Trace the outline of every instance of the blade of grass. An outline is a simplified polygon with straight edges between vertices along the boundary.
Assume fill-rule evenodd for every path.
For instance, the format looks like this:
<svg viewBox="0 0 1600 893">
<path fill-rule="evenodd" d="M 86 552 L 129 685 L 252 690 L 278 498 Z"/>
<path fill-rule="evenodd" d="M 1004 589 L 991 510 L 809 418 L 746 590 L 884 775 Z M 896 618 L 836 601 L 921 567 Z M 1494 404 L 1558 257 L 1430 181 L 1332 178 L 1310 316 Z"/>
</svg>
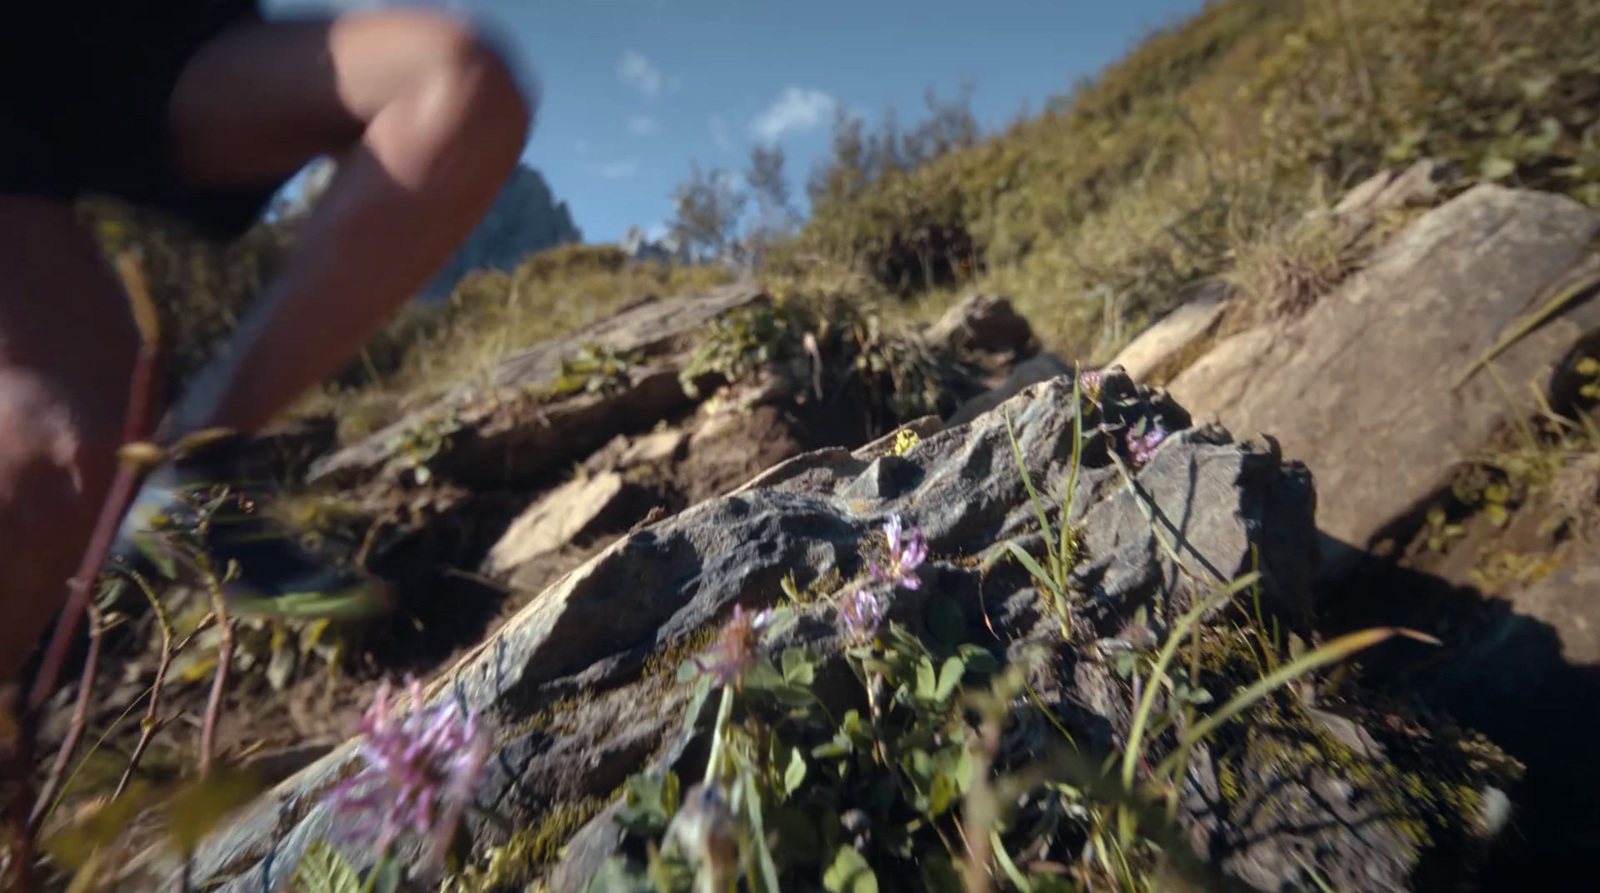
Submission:
<svg viewBox="0 0 1600 893">
<path fill-rule="evenodd" d="M 1072 396 L 1074 412 L 1073 445 L 1070 470 L 1064 498 L 1061 519 L 1059 555 L 1063 564 L 1070 564 L 1072 520 L 1072 515 L 1075 505 L 1076 485 L 1078 481 L 1081 465 L 1082 429 L 1082 402 L 1079 376 L 1075 373 L 1073 379 L 1073 392 Z"/>
<path fill-rule="evenodd" d="M 1033 576 L 1039 580 L 1042 585 L 1046 586 L 1058 602 L 1064 595 L 1054 578 L 1050 576 L 1034 557 L 1016 543 L 1007 541 L 1004 545 L 1005 549 Z"/>
<path fill-rule="evenodd" d="M 1035 488 L 1028 473 L 1024 457 L 1016 437 L 1009 412 L 1005 416 L 1008 439 L 1018 466 L 1019 474 L 1037 515 L 1044 537 L 1047 554 L 1047 563 L 1053 574 L 1056 570 L 1058 562 L 1054 546 L 1050 536 L 1050 527 L 1041 497 Z"/>
<path fill-rule="evenodd" d="M 1164 778 L 1180 753 L 1212 733 L 1218 727 L 1280 687 L 1299 676 L 1331 663 L 1345 659 L 1358 652 L 1398 635 L 1438 645 L 1438 640 L 1421 633 L 1397 627 L 1382 627 L 1346 634 L 1306 654 L 1252 684 L 1217 711 L 1208 715 L 1189 729 L 1174 752 L 1166 758 L 1158 768 L 1156 774 Z"/>
</svg>

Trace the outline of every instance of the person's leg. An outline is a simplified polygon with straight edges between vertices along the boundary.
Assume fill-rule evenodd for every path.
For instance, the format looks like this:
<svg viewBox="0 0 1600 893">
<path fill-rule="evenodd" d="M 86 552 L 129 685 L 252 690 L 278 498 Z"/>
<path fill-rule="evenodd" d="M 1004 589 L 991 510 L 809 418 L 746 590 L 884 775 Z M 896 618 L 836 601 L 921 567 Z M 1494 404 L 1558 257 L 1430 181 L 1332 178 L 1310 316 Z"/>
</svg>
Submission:
<svg viewBox="0 0 1600 893">
<path fill-rule="evenodd" d="M 249 23 L 211 40 L 186 67 L 170 101 L 175 167 L 195 186 L 229 186 L 276 180 L 323 153 L 339 159 L 337 174 L 298 234 L 297 248 L 285 271 L 248 315 L 230 350 L 199 378 L 174 409 L 171 426 L 175 434 L 212 426 L 253 433 L 307 388 L 336 372 L 407 298 L 441 266 L 480 220 L 511 173 L 529 135 L 532 103 L 501 56 L 460 19 L 421 9 L 348 14 L 332 21 Z"/>
<path fill-rule="evenodd" d="M 124 295 L 99 250 L 84 231 L 68 203 L 30 197 L 0 196 L 0 617 L 0 684 L 15 680 L 55 611 L 60 608 L 114 474 L 129 380 L 137 348 L 137 334 Z"/>
</svg>

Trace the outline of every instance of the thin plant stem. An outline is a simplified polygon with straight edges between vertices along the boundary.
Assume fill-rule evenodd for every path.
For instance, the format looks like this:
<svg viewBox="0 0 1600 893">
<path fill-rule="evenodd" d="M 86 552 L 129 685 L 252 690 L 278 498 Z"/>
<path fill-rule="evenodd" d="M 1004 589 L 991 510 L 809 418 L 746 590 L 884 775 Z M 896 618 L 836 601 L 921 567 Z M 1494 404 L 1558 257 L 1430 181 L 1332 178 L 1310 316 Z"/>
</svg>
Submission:
<svg viewBox="0 0 1600 893">
<path fill-rule="evenodd" d="M 30 818 L 30 830 L 36 832 L 53 805 L 57 792 L 61 789 L 67 768 L 82 738 L 87 718 L 88 708 L 97 671 L 103 636 L 102 614 L 92 601 L 85 605 L 89 626 L 89 644 L 84 666 L 80 678 L 74 711 L 67 731 L 45 783 L 37 795 Z"/>
<path fill-rule="evenodd" d="M 201 736 L 199 772 L 202 777 L 209 775 L 215 752 L 215 734 L 234 648 L 234 639 L 232 621 L 228 616 L 220 583 L 210 568 L 208 560 L 206 577 L 214 612 L 220 627 L 220 638 L 216 669 L 203 723 Z"/>
<path fill-rule="evenodd" d="M 135 578 L 136 583 L 150 601 L 162 633 L 162 650 L 145 715 L 141 722 L 141 735 L 111 797 L 113 801 L 119 798 L 126 790 L 154 736 L 163 724 L 158 717 L 161 696 L 166 676 L 173 658 L 172 637 L 173 631 L 164 607 L 142 578 Z"/>
<path fill-rule="evenodd" d="M 727 725 L 731 716 L 734 694 L 732 686 L 724 686 L 722 697 L 713 731 L 711 750 L 707 763 L 706 776 L 715 779 L 720 776 L 720 763 L 723 753 Z"/>
</svg>

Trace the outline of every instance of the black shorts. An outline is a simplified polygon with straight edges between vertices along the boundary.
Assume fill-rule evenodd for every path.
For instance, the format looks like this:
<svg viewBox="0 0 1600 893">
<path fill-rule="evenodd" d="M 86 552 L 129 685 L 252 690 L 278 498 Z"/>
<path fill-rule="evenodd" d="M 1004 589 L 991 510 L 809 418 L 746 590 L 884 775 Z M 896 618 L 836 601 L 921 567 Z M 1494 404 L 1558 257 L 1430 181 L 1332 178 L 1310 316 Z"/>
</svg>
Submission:
<svg viewBox="0 0 1600 893">
<path fill-rule="evenodd" d="M 186 63 L 203 44 L 227 26 L 259 16 L 256 0 L 91 0 L 74 3 L 46 0 L 41 9 L 0 31 L 0 195 L 22 195 L 69 200 L 100 194 L 174 215 L 208 237 L 232 240 L 250 227 L 286 180 L 234 188 L 187 188 L 173 170 L 168 127 L 169 98 Z"/>
</svg>

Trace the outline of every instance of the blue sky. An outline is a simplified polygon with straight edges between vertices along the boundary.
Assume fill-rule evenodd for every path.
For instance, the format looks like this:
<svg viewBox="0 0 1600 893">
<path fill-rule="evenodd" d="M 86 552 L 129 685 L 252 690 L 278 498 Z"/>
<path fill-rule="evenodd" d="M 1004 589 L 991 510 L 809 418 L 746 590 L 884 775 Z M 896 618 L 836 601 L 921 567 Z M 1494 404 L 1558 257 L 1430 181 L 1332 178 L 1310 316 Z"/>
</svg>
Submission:
<svg viewBox="0 0 1600 893">
<path fill-rule="evenodd" d="M 809 0 L 781 3 L 764 0 L 457 0 L 453 3 L 498 26 L 542 84 L 543 98 L 525 160 L 544 174 L 558 198 L 567 201 L 587 242 L 614 241 L 632 224 L 651 230 L 672 216 L 671 189 L 689 175 L 691 159 L 703 167 L 743 167 L 752 143 L 773 140 L 786 150 L 792 190 L 800 196 L 810 164 L 826 151 L 834 107 L 841 105 L 875 123 L 885 106 L 895 105 L 902 126 L 921 120 L 925 88 L 955 99 L 963 76 L 973 79 L 972 109 L 985 129 L 1003 126 L 1025 107 L 1035 111 L 1081 76 L 1092 75 L 1127 51 L 1145 32 L 1201 9 L 1204 0 L 965 0 Z M 316 0 L 266 0 L 267 10 L 316 7 Z M 371 0 L 340 0 L 327 6 L 377 5 Z"/>
</svg>

